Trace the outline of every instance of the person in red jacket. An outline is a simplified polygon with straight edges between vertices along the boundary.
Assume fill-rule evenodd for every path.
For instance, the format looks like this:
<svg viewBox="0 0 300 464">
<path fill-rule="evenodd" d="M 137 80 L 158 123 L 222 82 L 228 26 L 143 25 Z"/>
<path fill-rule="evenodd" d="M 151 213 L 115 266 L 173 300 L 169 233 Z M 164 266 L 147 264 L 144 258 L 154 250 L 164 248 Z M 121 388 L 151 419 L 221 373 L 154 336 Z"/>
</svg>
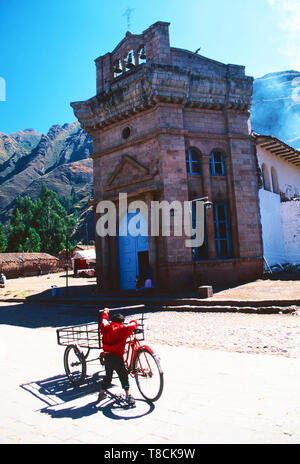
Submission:
<svg viewBox="0 0 300 464">
<path fill-rule="evenodd" d="M 101 384 L 101 387 L 98 398 L 98 402 L 106 397 L 105 391 L 110 385 L 112 380 L 113 372 L 116 371 L 122 386 L 125 391 L 126 396 L 126 400 L 129 405 L 134 405 L 135 402 L 129 391 L 129 377 L 125 365 L 123 357 L 125 352 L 126 339 L 133 333 L 138 324 L 135 320 L 130 321 L 130 323 L 125 325 L 124 322 L 125 319 L 123 315 L 118 313 L 113 315 L 110 323 L 109 320 L 109 309 L 105 308 L 101 320 L 102 347 L 105 354 L 105 368 L 106 374 Z"/>
</svg>

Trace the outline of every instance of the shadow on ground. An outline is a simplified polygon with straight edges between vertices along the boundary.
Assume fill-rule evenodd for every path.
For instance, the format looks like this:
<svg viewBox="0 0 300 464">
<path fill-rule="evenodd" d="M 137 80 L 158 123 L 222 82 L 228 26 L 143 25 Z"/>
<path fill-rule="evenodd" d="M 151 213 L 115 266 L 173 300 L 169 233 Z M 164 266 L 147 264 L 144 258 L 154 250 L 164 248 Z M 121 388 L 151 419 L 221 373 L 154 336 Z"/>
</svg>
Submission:
<svg viewBox="0 0 300 464">
<path fill-rule="evenodd" d="M 73 387 L 66 376 L 60 375 L 47 379 L 36 381 L 21 385 L 21 388 L 29 392 L 47 405 L 39 411 L 54 418 L 70 418 L 74 420 L 90 416 L 99 412 L 111 419 L 120 420 L 124 420 L 136 419 L 149 414 L 154 410 L 154 405 L 143 400 L 136 400 L 136 407 L 132 408 L 127 407 L 120 403 L 119 396 L 112 394 L 100 403 L 97 402 L 98 394 L 102 377 L 98 373 L 86 378 L 85 382 L 79 387 Z M 82 404 L 83 398 L 87 398 L 93 394 L 93 401 L 88 403 Z"/>
<path fill-rule="evenodd" d="M 56 305 L 53 303 L 29 303 L 10 304 L 4 305 L 0 307 L 0 325 L 9 325 L 30 328 L 52 327 L 55 328 L 85 324 L 98 321 L 99 314 L 99 310 L 103 310 L 103 306 L 92 303 L 85 305 L 80 303 L 76 304 L 60 304 Z M 120 309 L 124 316 L 138 315 L 144 312 L 156 312 L 160 309 L 135 308 L 129 305 L 127 309 Z M 110 308 L 116 308 L 117 312 L 120 306 L 115 307 L 113 303 L 105 305 Z"/>
<path fill-rule="evenodd" d="M 4 305 L 0 307 L 0 324 L 18 326 L 30 328 L 51 327 L 58 327 L 81 324 L 97 321 L 98 310 L 96 306 L 93 308 L 83 308 L 79 305 L 58 305 L 46 303 L 29 303 L 10 304 Z"/>
</svg>

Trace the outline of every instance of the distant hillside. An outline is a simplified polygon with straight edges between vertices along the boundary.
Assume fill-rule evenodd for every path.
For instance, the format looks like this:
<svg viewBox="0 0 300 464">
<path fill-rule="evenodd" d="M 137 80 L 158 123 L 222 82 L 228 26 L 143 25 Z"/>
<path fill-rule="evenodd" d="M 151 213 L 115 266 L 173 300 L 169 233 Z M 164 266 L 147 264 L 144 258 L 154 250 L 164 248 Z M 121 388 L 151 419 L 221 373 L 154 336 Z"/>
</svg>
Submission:
<svg viewBox="0 0 300 464">
<path fill-rule="evenodd" d="M 280 139 L 294 148 L 300 150 L 300 72 L 294 71 L 281 72 L 269 74 L 254 81 L 253 100 L 251 111 L 251 119 L 252 129 L 256 132 L 265 135 L 272 135 Z"/>
<path fill-rule="evenodd" d="M 44 181 L 49 189 L 53 190 L 61 196 L 69 197 L 73 186 L 78 198 L 77 210 L 79 214 L 80 226 L 76 238 L 87 237 L 86 217 L 90 217 L 87 204 L 92 195 L 92 161 L 89 156 L 92 151 L 92 140 L 80 127 L 78 122 L 61 126 L 57 125 L 51 127 L 47 134 L 43 135 L 31 129 L 20 131 L 11 135 L 0 133 L 0 221 L 6 224 L 9 220 L 10 216 L 15 204 L 15 199 L 18 194 L 27 195 L 36 200 L 40 192 L 42 181 Z M 93 239 L 93 225 L 90 218 L 88 225 L 88 238 Z"/>
</svg>

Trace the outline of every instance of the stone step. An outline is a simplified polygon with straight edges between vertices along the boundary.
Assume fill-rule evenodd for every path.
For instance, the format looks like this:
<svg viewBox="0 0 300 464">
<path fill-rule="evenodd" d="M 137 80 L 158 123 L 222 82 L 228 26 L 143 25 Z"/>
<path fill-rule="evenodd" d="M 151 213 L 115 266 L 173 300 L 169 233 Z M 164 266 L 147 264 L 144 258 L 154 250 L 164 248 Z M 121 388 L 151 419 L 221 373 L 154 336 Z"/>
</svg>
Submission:
<svg viewBox="0 0 300 464">
<path fill-rule="evenodd" d="M 210 312 L 218 313 L 216 312 L 241 313 L 266 314 L 293 314 L 296 310 L 295 306 L 286 307 L 278 306 L 260 306 L 256 307 L 248 306 L 202 306 L 180 305 L 174 306 L 161 306 L 160 309 L 164 311 L 187 311 L 207 313 Z M 156 309 L 153 306 L 152 309 Z M 148 310 L 150 308 L 147 306 Z"/>
</svg>

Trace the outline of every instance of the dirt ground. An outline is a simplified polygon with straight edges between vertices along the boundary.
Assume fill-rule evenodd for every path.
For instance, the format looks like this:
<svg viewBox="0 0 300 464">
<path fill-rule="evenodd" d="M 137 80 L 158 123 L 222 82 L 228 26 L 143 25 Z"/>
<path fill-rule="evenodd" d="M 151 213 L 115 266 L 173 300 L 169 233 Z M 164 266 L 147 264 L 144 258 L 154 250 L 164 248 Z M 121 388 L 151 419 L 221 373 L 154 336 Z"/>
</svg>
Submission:
<svg viewBox="0 0 300 464">
<path fill-rule="evenodd" d="M 300 300 L 300 280 L 257 280 L 257 281 L 248 283 L 232 288 L 218 292 L 214 294 L 213 300 L 250 300 L 254 301 L 269 300 Z"/>
<path fill-rule="evenodd" d="M 172 311 L 147 314 L 145 324 L 145 338 L 149 343 L 166 344 L 170 346 L 180 346 L 203 349 L 253 354 L 259 354 L 290 357 L 300 357 L 300 316 L 289 314 L 259 314 L 210 313 L 180 312 Z"/>
<path fill-rule="evenodd" d="M 284 314 L 269 314 L 269 315 L 221 313 L 207 312 L 206 314 L 181 311 L 163 311 L 147 315 L 146 334 L 146 339 L 153 343 L 165 344 L 175 346 L 188 346 L 195 348 L 257 354 L 265 354 L 289 357 L 300 356 L 300 315 Z M 300 290 L 300 281 L 284 281 L 258 280 L 253 282 L 215 293 L 214 297 L 209 300 L 234 300 L 251 301 L 274 300 L 274 304 L 281 300 L 299 300 Z M 66 273 L 62 273 L 7 280 L 6 289 L 0 289 L 0 300 L 25 298 L 30 295 L 42 294 L 56 284 L 58 288 L 66 288 Z M 69 296 L 76 295 L 75 288 L 80 287 L 80 295 L 89 297 L 96 296 L 96 278 L 76 278 L 68 276 Z"/>
<path fill-rule="evenodd" d="M 55 284 L 58 288 L 65 288 L 67 284 L 71 289 L 75 286 L 85 286 L 87 294 L 90 293 L 90 286 L 94 287 L 96 283 L 96 278 L 90 277 L 79 277 L 74 278 L 72 275 L 68 276 L 68 282 L 66 280 L 66 275 L 65 271 L 60 273 L 56 273 L 38 276 L 28 277 L 13 279 L 7 279 L 5 288 L 0 288 L 0 299 L 11 298 L 25 298 L 32 295 L 39 294 L 48 290 Z"/>
<path fill-rule="evenodd" d="M 300 280 L 275 280 L 256 280 L 258 281 L 248 283 L 224 290 L 214 292 L 214 296 L 208 300 L 236 300 L 251 301 L 274 300 L 274 303 L 279 300 L 300 300 Z M 39 294 L 48 290 L 54 285 L 60 288 L 66 288 L 66 275 L 64 271 L 60 273 L 52 274 L 14 279 L 7 280 L 6 287 L 0 290 L 0 299 L 13 298 L 25 298 L 32 295 Z M 68 278 L 68 287 L 78 287 L 82 286 L 82 296 L 92 297 L 96 289 L 96 278 L 92 277 L 86 277 L 74 278 L 71 273 Z M 69 295 L 72 296 L 71 290 Z"/>
</svg>

